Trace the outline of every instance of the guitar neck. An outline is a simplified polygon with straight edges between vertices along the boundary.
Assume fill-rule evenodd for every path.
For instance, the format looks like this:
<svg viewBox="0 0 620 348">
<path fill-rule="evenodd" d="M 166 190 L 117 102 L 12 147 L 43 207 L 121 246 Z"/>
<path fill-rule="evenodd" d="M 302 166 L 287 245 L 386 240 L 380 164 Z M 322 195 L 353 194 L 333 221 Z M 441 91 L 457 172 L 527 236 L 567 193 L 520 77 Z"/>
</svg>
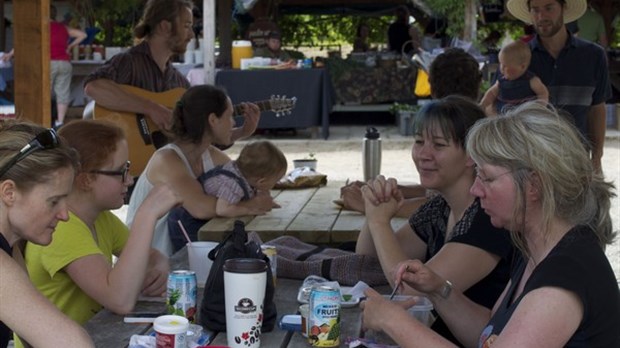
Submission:
<svg viewBox="0 0 620 348">
<path fill-rule="evenodd" d="M 252 102 L 258 106 L 261 112 L 266 111 L 270 111 L 272 110 L 271 101 L 269 100 L 261 100 L 263 101 L 258 101 Z M 233 106 L 234 112 L 234 116 L 242 115 L 243 111 L 241 104 L 238 104 Z"/>
</svg>

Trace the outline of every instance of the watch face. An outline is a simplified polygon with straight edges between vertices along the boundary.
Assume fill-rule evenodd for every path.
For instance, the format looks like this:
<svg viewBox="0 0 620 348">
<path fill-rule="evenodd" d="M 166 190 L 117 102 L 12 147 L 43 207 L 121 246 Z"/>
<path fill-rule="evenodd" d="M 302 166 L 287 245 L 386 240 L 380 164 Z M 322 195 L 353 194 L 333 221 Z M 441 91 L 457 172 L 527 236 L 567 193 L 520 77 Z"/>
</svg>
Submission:
<svg viewBox="0 0 620 348">
<path fill-rule="evenodd" d="M 446 281 L 443 286 L 441 290 L 440 295 L 442 298 L 447 299 L 449 296 L 451 292 L 452 288 L 452 284 L 448 281 Z"/>
</svg>

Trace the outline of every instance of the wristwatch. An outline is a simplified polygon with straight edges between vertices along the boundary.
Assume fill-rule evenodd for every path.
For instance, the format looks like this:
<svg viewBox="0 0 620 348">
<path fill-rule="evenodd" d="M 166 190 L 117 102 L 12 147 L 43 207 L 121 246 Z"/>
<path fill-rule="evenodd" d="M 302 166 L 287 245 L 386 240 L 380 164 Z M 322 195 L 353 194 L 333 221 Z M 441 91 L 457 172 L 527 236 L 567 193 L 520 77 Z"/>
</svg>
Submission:
<svg viewBox="0 0 620 348">
<path fill-rule="evenodd" d="M 447 280 L 445 282 L 439 290 L 439 294 L 443 299 L 447 299 L 449 296 L 452 290 L 453 286 L 451 282 Z"/>
</svg>

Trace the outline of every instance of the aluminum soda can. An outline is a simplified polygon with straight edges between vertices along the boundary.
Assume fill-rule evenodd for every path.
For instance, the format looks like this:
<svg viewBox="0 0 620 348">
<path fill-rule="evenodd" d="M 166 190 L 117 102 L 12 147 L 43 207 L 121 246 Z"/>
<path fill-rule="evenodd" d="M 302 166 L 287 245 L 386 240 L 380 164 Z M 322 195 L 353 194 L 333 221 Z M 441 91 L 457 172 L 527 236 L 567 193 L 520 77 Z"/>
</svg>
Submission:
<svg viewBox="0 0 620 348">
<path fill-rule="evenodd" d="M 267 245 L 261 245 L 261 249 L 262 253 L 268 257 L 272 274 L 273 278 L 274 286 L 276 285 L 277 265 L 277 251 L 275 246 Z"/>
<path fill-rule="evenodd" d="M 187 270 L 178 270 L 170 273 L 168 277 L 167 288 L 167 313 L 182 316 L 188 319 L 191 323 L 195 322 L 197 300 L 197 281 L 195 272 Z"/>
<path fill-rule="evenodd" d="M 336 289 L 329 286 L 320 285 L 312 288 L 310 299 L 308 317 L 308 340 L 311 345 L 315 347 L 338 347 L 340 344 L 340 292 Z"/>
</svg>

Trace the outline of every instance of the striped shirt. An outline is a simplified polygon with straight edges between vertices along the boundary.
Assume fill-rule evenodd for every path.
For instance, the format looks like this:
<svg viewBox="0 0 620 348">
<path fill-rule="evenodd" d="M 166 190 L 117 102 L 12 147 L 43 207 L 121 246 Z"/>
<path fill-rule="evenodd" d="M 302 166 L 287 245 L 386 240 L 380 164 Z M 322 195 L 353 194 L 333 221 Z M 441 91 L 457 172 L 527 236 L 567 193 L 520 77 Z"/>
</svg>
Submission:
<svg viewBox="0 0 620 348">
<path fill-rule="evenodd" d="M 179 87 L 186 88 L 190 87 L 189 81 L 172 65 L 171 61 L 167 61 L 165 69 L 163 73 L 153 58 L 147 41 L 142 41 L 141 43 L 120 54 L 114 56 L 106 62 L 103 66 L 86 77 L 84 85 L 88 84 L 91 81 L 99 79 L 108 79 L 120 84 L 125 84 L 144 89 L 145 90 L 158 93 Z"/>
<path fill-rule="evenodd" d="M 569 35 L 568 40 L 556 59 L 551 56 L 539 40 L 538 35 L 529 43 L 532 50 L 532 59 L 528 70 L 537 75 L 549 90 L 549 100 L 555 107 L 568 113 L 575 125 L 588 140 L 588 114 L 590 107 L 604 102 L 612 96 L 611 91 L 606 53 L 600 46 Z"/>
</svg>

